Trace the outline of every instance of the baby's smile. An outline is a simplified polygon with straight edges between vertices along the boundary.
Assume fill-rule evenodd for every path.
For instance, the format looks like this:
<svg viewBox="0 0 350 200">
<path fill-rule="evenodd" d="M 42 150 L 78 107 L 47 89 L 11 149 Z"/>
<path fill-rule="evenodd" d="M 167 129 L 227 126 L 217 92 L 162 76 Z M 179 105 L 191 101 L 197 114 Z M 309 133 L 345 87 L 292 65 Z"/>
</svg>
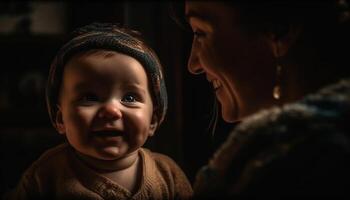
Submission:
<svg viewBox="0 0 350 200">
<path fill-rule="evenodd" d="M 112 137 L 121 136 L 124 134 L 120 131 L 116 130 L 101 130 L 97 131 L 92 131 L 92 133 L 94 136 L 105 137 Z"/>
</svg>

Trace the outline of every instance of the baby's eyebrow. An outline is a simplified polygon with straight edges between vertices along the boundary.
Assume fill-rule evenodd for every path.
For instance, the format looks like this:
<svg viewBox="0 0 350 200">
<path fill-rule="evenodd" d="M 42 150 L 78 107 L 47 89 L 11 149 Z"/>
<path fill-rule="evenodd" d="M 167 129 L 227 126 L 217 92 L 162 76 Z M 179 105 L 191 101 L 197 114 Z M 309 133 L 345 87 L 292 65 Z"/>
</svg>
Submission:
<svg viewBox="0 0 350 200">
<path fill-rule="evenodd" d="M 125 89 L 136 90 L 142 92 L 145 96 L 146 92 L 146 89 L 139 84 L 127 84 L 123 86 Z"/>
<path fill-rule="evenodd" d="M 83 82 L 81 83 L 79 83 L 74 86 L 74 90 L 76 91 L 85 90 L 91 88 L 91 85 L 87 83 Z"/>
</svg>

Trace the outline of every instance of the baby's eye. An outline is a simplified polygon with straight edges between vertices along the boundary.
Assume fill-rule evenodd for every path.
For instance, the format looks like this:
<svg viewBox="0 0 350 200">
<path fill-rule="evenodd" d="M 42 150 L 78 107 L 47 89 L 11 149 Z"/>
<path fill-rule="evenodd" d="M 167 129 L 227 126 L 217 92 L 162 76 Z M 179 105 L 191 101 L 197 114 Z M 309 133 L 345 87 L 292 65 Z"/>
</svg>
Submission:
<svg viewBox="0 0 350 200">
<path fill-rule="evenodd" d="M 95 102 L 99 101 L 99 97 L 97 95 L 93 94 L 84 94 L 86 95 L 82 95 L 80 99 L 80 102 Z"/>
<path fill-rule="evenodd" d="M 128 103 L 132 103 L 137 101 L 137 98 L 135 94 L 126 94 L 122 99 L 122 101 Z"/>
</svg>

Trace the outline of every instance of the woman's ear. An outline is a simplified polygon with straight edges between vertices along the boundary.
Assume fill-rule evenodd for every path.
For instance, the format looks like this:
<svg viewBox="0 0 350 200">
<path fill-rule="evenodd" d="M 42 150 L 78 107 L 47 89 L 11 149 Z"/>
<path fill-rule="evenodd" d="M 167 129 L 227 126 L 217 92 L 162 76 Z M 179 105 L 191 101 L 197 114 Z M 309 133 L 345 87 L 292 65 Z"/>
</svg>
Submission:
<svg viewBox="0 0 350 200">
<path fill-rule="evenodd" d="M 274 55 L 276 58 L 281 57 L 283 57 L 287 55 L 290 49 L 296 42 L 299 37 L 302 30 L 302 27 L 299 25 L 290 25 L 287 32 L 281 36 L 277 36 L 277 34 L 272 33 L 270 34 L 272 43 L 272 48 Z"/>
<path fill-rule="evenodd" d="M 66 130 L 65 132 L 65 127 L 62 114 L 62 110 L 60 106 L 58 104 L 57 106 L 58 110 L 57 111 L 55 121 L 57 131 L 61 134 L 65 134 Z"/>
<path fill-rule="evenodd" d="M 158 119 L 156 115 L 154 113 L 152 116 L 151 122 L 149 128 L 149 136 L 153 136 L 158 126 Z"/>
</svg>

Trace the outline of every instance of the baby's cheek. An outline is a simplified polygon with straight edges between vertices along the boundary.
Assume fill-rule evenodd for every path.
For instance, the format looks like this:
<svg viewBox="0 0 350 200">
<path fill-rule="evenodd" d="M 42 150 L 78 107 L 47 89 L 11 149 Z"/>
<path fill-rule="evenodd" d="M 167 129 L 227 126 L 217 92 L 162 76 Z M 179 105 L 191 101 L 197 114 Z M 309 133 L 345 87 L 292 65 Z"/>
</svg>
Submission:
<svg viewBox="0 0 350 200">
<path fill-rule="evenodd" d="M 96 112 L 95 111 L 94 109 L 90 108 L 77 108 L 75 113 L 72 114 L 76 116 L 72 117 L 75 119 L 76 123 L 77 123 L 81 126 L 89 126 L 92 122 Z"/>
<path fill-rule="evenodd" d="M 131 115 L 130 116 L 129 118 L 131 122 L 132 123 L 136 126 L 141 127 L 145 125 L 145 124 L 149 124 L 151 120 L 151 117 L 149 113 L 146 113 L 141 111 L 137 111 L 135 112 Z"/>
<path fill-rule="evenodd" d="M 131 115 L 124 115 L 124 122 L 127 127 L 128 128 L 126 129 L 131 131 L 130 134 L 137 138 L 141 137 L 142 138 L 148 133 L 149 127 L 151 121 L 151 117 L 149 114 L 142 111 L 135 111 L 131 113 L 129 114 Z"/>
</svg>

